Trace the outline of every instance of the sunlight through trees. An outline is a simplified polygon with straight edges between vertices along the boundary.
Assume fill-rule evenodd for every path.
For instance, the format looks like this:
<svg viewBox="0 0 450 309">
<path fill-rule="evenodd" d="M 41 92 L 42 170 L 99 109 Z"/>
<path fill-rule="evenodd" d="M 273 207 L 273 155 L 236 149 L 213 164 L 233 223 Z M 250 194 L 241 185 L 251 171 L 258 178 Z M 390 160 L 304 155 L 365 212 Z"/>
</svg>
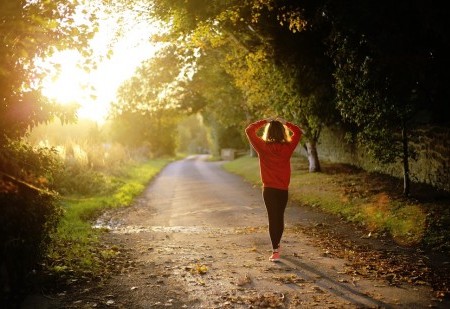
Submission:
<svg viewBox="0 0 450 309">
<path fill-rule="evenodd" d="M 258 118 L 278 115 L 299 124 L 305 133 L 299 153 L 309 158 L 309 172 L 321 172 L 319 147 L 324 128 L 339 128 L 347 138 L 348 147 L 362 151 L 381 168 L 386 165 L 403 171 L 403 194 L 409 196 L 411 182 L 430 182 L 437 177 L 448 188 L 450 151 L 444 142 L 433 155 L 423 154 L 426 164 L 437 158 L 422 179 L 415 178 L 412 163 L 424 138 L 435 126 L 449 133 L 448 36 L 449 21 L 443 8 L 424 1 L 384 1 L 372 2 L 350 1 L 344 6 L 337 1 L 251 0 L 209 1 L 151 0 L 53 0 L 0 1 L 0 203 L 8 208 L 2 217 L 2 249 L 32 258 L 16 269 L 19 280 L 42 257 L 48 236 L 62 214 L 57 200 L 61 194 L 75 194 L 93 189 L 103 193 L 115 186 L 104 173 L 120 173 L 117 167 L 158 157 L 175 156 L 179 151 L 208 152 L 217 158 L 222 148 L 249 149 L 243 130 L 248 123 Z M 27 210 L 36 216 L 29 220 L 21 212 Z M 29 245 L 24 252 L 21 242 Z"/>
</svg>

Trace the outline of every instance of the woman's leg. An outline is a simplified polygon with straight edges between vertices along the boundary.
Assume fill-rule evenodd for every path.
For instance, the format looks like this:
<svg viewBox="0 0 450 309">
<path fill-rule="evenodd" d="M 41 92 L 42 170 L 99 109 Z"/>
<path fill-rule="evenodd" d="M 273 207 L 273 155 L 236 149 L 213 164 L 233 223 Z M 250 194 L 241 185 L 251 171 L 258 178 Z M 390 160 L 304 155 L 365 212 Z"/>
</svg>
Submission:
<svg viewBox="0 0 450 309">
<path fill-rule="evenodd" d="M 283 234 L 284 228 L 284 214 L 288 199 L 288 190 L 283 190 L 271 188 L 263 188 L 263 197 L 266 208 L 267 209 L 269 225 L 269 233 L 271 240 L 273 249 L 277 250 L 280 244 L 281 238 Z"/>
</svg>

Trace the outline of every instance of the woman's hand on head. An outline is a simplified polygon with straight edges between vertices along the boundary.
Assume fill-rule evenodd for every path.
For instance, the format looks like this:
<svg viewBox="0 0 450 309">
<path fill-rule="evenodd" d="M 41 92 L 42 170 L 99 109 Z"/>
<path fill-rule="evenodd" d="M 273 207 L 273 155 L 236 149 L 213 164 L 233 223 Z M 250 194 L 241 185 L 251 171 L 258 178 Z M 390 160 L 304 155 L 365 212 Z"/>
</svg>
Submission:
<svg viewBox="0 0 450 309">
<path fill-rule="evenodd" d="M 268 123 L 275 120 L 275 117 L 269 117 L 265 119 L 267 123 Z"/>
</svg>

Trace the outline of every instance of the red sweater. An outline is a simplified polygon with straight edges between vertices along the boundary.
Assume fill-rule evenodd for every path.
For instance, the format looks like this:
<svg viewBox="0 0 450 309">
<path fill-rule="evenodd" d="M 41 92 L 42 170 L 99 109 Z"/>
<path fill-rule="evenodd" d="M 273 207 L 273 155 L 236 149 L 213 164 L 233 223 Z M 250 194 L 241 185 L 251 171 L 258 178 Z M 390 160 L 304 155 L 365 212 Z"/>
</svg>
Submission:
<svg viewBox="0 0 450 309">
<path fill-rule="evenodd" d="M 290 143 L 267 143 L 257 135 L 257 131 L 268 122 L 265 120 L 260 120 L 249 125 L 245 130 L 248 138 L 255 151 L 258 153 L 260 166 L 260 175 L 264 187 L 276 188 L 277 189 L 288 190 L 291 173 L 290 159 L 292 154 L 299 142 L 302 135 L 302 132 L 299 127 L 289 122 L 285 124 L 293 133 Z"/>
</svg>

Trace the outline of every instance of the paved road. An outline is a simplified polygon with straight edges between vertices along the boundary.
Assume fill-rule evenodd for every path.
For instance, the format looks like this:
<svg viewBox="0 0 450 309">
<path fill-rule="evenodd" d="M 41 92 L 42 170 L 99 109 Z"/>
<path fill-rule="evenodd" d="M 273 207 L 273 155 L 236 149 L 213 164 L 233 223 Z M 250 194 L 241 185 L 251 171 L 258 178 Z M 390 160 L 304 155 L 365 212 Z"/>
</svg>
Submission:
<svg viewBox="0 0 450 309">
<path fill-rule="evenodd" d="M 383 281 L 379 281 L 348 272 L 348 261 L 327 255 L 317 244 L 317 239 L 302 233 L 302 227 L 323 222 L 332 223 L 333 219 L 293 205 L 288 205 L 286 230 L 283 240 L 283 260 L 279 263 L 269 263 L 270 245 L 267 230 L 265 209 L 262 203 L 260 190 L 245 182 L 239 177 L 223 171 L 219 162 L 208 162 L 205 156 L 195 156 L 170 164 L 159 174 L 134 206 L 102 217 L 102 224 L 112 229 L 105 241 L 126 248 L 130 256 L 130 267 L 102 286 L 89 287 L 71 298 L 78 299 L 77 307 L 101 307 L 109 302 L 108 308 L 270 308 L 426 308 L 430 305 L 440 306 L 431 300 L 429 287 L 408 286 L 394 287 Z"/>
<path fill-rule="evenodd" d="M 172 163 L 159 175 L 148 189 L 141 201 L 143 207 L 139 210 L 143 212 L 153 211 L 156 215 L 151 218 L 146 217 L 140 218 L 132 217 L 133 223 L 141 222 L 145 225 L 149 224 L 149 219 L 155 224 L 168 227 L 180 226 L 187 227 L 231 228 L 248 225 L 247 221 L 250 216 L 253 221 L 257 220 L 257 224 L 264 224 L 266 219 L 264 210 L 261 206 L 260 192 L 243 182 L 238 176 L 229 174 L 220 168 L 218 163 L 205 162 L 207 156 L 193 156 L 183 160 Z"/>
</svg>

